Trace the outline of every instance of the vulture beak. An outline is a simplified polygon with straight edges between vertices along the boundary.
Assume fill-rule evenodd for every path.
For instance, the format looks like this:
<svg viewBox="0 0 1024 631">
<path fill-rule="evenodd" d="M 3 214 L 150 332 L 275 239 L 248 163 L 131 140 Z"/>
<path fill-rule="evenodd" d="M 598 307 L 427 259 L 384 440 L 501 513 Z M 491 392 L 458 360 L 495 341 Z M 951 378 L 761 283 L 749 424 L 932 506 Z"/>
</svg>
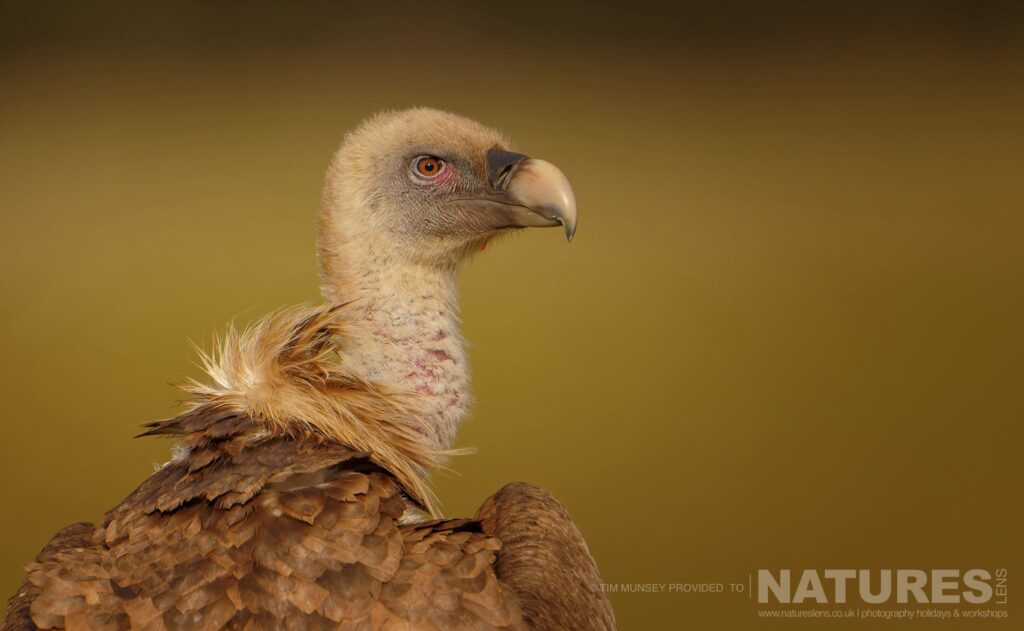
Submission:
<svg viewBox="0 0 1024 631">
<path fill-rule="evenodd" d="M 543 160 L 533 159 L 521 154 L 495 149 L 487 153 L 486 164 L 489 190 L 485 199 L 478 200 L 485 212 L 497 213 L 499 222 L 505 226 L 528 227 L 545 227 L 562 226 L 569 242 L 573 238 L 578 218 L 576 202 L 571 185 L 562 171 L 552 164 Z"/>
</svg>

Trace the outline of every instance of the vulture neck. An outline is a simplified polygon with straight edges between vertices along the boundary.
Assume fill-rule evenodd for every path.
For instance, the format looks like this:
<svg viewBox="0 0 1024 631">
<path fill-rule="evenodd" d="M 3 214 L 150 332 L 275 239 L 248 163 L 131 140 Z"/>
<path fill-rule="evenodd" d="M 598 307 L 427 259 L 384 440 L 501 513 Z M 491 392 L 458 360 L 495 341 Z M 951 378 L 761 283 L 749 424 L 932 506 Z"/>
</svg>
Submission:
<svg viewBox="0 0 1024 631">
<path fill-rule="evenodd" d="M 469 405 L 469 375 L 459 323 L 456 265 L 448 268 L 399 262 L 384 253 L 347 252 L 343 274 L 336 275 L 325 288 L 325 295 L 336 303 L 351 302 L 351 316 L 341 348 L 341 360 L 346 368 L 372 381 L 414 393 L 419 404 L 418 414 L 423 420 L 423 435 L 434 448 L 449 449 Z"/>
</svg>

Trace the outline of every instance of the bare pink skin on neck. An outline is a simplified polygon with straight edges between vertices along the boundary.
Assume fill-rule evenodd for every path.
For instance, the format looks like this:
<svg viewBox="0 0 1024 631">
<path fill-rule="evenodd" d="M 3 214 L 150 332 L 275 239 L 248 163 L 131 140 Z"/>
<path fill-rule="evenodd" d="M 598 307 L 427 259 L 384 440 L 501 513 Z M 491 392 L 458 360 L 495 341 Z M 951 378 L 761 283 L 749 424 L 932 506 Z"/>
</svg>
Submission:
<svg viewBox="0 0 1024 631">
<path fill-rule="evenodd" d="M 456 271 L 408 264 L 396 265 L 382 257 L 367 257 L 351 268 L 351 277 L 345 285 L 332 292 L 339 301 L 353 300 L 353 320 L 342 351 L 342 360 L 349 368 L 374 381 L 416 393 L 421 404 L 419 412 L 425 423 L 424 434 L 436 446 L 447 449 L 453 442 L 459 425 L 466 415 L 470 401 L 468 368 L 459 323 L 456 286 Z"/>
</svg>

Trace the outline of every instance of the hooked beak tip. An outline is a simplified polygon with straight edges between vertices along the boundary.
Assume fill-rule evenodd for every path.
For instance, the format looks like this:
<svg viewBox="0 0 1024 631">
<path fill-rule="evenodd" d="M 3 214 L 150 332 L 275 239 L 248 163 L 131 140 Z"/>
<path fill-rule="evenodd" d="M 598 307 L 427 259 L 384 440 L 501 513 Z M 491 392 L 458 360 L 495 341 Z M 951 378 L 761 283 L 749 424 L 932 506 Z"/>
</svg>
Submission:
<svg viewBox="0 0 1024 631">
<path fill-rule="evenodd" d="M 520 225 L 556 226 L 561 225 L 569 242 L 573 239 L 576 229 L 578 214 L 574 192 L 567 178 L 555 165 L 543 160 L 525 159 L 514 173 L 506 191 L 512 198 L 535 215 Z"/>
</svg>

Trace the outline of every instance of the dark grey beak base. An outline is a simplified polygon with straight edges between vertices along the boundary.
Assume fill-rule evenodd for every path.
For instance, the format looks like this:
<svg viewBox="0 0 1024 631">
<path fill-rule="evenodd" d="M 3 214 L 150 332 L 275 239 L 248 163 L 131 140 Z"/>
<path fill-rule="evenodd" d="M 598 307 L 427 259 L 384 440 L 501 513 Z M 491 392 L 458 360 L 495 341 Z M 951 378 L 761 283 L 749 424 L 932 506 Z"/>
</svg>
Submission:
<svg viewBox="0 0 1024 631">
<path fill-rule="evenodd" d="M 515 170 L 520 164 L 528 159 L 527 155 L 492 148 L 486 155 L 486 167 L 489 187 L 496 192 L 503 191 Z"/>
</svg>

